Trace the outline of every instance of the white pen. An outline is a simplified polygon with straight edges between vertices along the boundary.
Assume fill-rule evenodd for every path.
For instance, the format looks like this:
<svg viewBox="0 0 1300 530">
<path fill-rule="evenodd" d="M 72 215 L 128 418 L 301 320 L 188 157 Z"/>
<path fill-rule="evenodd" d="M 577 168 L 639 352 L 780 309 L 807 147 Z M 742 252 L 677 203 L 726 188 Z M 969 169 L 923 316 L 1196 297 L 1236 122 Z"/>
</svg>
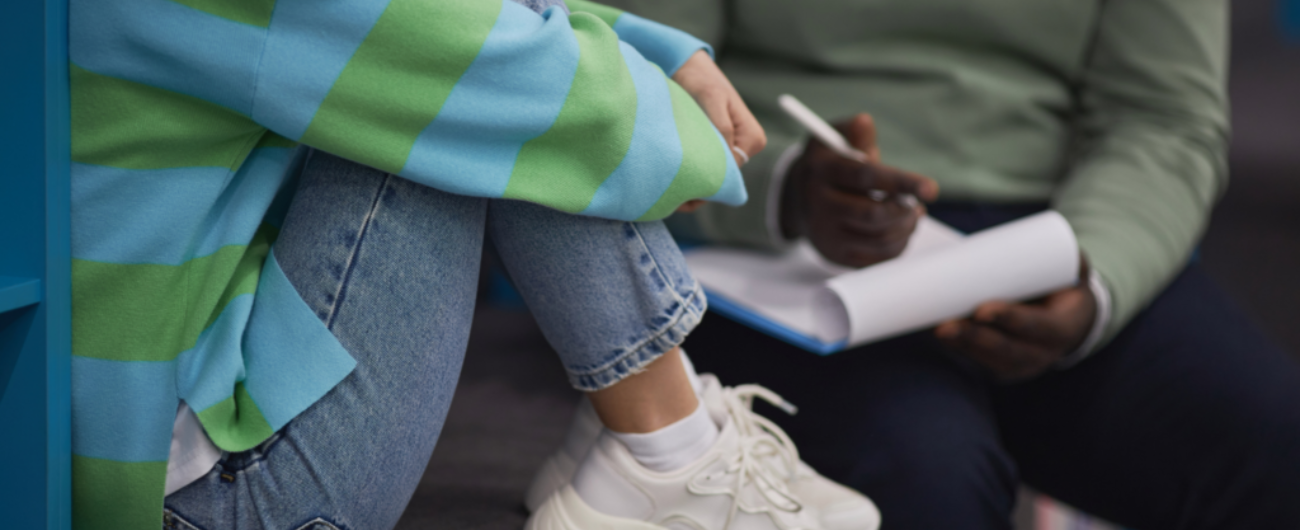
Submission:
<svg viewBox="0 0 1300 530">
<path fill-rule="evenodd" d="M 837 131 L 829 124 L 792 95 L 783 94 L 778 97 L 778 103 L 785 112 L 797 121 L 815 137 L 838 154 L 849 159 L 865 163 L 871 158 L 865 153 L 855 148 Z M 905 193 L 897 195 L 899 202 L 911 207 L 915 207 L 917 203 L 916 196 Z M 868 195 L 874 200 L 881 202 L 887 199 L 889 194 L 882 190 L 872 189 Z"/>
</svg>

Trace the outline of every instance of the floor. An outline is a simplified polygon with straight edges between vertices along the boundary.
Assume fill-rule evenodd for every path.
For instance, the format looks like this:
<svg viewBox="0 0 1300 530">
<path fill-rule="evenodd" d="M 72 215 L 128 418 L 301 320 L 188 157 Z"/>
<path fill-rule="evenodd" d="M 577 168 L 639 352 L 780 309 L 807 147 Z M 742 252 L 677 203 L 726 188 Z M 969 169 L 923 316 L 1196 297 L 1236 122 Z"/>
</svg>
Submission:
<svg viewBox="0 0 1300 530">
<path fill-rule="evenodd" d="M 1199 253 L 1207 269 L 1267 333 L 1291 351 L 1300 352 L 1300 212 L 1300 45 L 1283 47 L 1274 29 L 1271 2 L 1255 0 L 1234 2 L 1234 46 L 1231 88 L 1235 131 L 1232 153 L 1232 184 L 1216 211 Z M 522 494 L 539 462 L 559 443 L 578 394 L 568 388 L 558 364 L 527 313 L 488 307 L 479 309 L 461 381 L 444 431 L 423 480 L 398 528 L 434 530 L 515 530 L 527 519 L 522 507 Z"/>
</svg>

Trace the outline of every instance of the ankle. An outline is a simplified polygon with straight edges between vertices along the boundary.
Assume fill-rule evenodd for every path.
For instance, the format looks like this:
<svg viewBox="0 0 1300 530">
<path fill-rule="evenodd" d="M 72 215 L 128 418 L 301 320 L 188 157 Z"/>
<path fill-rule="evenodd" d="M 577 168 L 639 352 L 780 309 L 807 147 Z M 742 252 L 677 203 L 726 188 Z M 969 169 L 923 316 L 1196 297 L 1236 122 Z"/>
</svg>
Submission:
<svg viewBox="0 0 1300 530">
<path fill-rule="evenodd" d="M 641 372 L 627 376 L 609 387 L 587 394 L 602 423 L 612 431 L 626 433 L 647 433 L 659 430 L 686 417 L 698 408 L 700 402 L 684 367 L 680 348 L 675 348 L 645 366 Z"/>
<path fill-rule="evenodd" d="M 622 433 L 611 430 L 611 434 L 622 443 L 636 460 L 648 469 L 659 472 L 669 472 L 686 466 L 706 453 L 717 440 L 719 430 L 702 404 L 698 404 L 694 412 L 679 420 L 655 431 L 647 433 Z"/>
</svg>

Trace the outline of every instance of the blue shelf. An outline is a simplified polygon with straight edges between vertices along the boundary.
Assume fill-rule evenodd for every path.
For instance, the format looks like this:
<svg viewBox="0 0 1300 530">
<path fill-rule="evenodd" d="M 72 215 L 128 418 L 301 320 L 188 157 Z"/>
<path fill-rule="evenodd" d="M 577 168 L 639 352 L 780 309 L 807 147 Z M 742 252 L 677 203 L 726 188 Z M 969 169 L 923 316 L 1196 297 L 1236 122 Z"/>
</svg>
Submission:
<svg viewBox="0 0 1300 530">
<path fill-rule="evenodd" d="M 0 64 L 4 69 L 0 100 L 5 102 L 0 121 L 0 159 L 5 160 L 5 172 L 0 178 L 0 304 L 0 426 L 0 454 L 22 456 L 6 460 L 0 480 L 0 527 L 28 530 L 66 530 L 71 528 L 71 347 L 69 130 L 70 126 L 67 48 L 67 0 L 0 1 Z"/>
<path fill-rule="evenodd" d="M 36 304 L 41 301 L 41 280 L 30 278 L 20 278 L 0 276 L 0 313 L 6 312 Z"/>
<path fill-rule="evenodd" d="M 1300 44 L 1300 0 L 1278 0 L 1278 12 L 1283 34 L 1292 44 Z"/>
</svg>

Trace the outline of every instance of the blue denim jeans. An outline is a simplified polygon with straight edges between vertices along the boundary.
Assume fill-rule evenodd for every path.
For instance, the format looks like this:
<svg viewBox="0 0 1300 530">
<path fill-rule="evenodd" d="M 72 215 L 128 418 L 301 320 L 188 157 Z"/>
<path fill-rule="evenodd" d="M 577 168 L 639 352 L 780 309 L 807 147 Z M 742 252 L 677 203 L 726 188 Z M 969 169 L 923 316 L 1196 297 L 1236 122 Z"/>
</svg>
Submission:
<svg viewBox="0 0 1300 530">
<path fill-rule="evenodd" d="M 358 362 L 357 369 L 327 395 L 254 450 L 225 455 L 208 475 L 165 498 L 165 523 L 174 529 L 386 529 L 394 527 L 417 485 L 443 426 L 462 364 L 472 317 L 485 232 L 491 237 L 505 265 L 577 389 L 591 391 L 611 385 L 679 344 L 704 313 L 705 300 L 663 223 L 627 223 L 575 216 L 517 201 L 479 199 L 449 194 L 317 151 L 310 159 L 274 251 L 285 273 L 308 304 Z"/>
</svg>

